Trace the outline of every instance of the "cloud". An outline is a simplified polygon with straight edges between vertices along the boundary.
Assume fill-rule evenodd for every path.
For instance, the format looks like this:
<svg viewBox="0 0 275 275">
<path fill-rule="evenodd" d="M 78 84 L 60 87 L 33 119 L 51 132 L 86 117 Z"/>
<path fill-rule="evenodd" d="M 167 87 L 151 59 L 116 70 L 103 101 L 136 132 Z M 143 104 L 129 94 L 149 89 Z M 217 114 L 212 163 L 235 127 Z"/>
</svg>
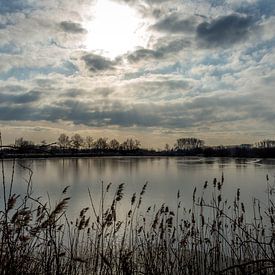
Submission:
<svg viewBox="0 0 275 275">
<path fill-rule="evenodd" d="M 77 89 L 71 88 L 64 91 L 65 92 L 60 93 L 59 97 L 76 98 L 79 96 L 82 96 L 84 94 L 85 90 L 81 89 Z"/>
<path fill-rule="evenodd" d="M 154 79 L 151 75 L 150 77 L 146 77 L 138 79 L 131 81 L 126 85 L 122 89 L 122 86 L 119 91 L 123 93 L 127 92 L 127 96 L 132 99 L 133 102 L 140 102 L 138 101 L 147 102 L 152 102 L 156 103 L 164 100 L 168 102 L 172 100 L 178 99 L 182 99 L 188 92 L 193 86 L 187 81 L 182 80 L 177 78 L 173 79 L 172 77 L 168 78 L 159 76 Z"/>
<path fill-rule="evenodd" d="M 181 51 L 181 50 L 185 48 L 190 47 L 191 43 L 191 42 L 185 39 L 179 38 L 181 39 L 176 39 L 169 41 L 162 45 L 160 45 L 155 49 L 139 49 L 127 55 L 127 58 L 129 62 L 136 63 L 140 61 L 151 59 L 163 59 L 168 55 L 172 53 L 177 53 Z"/>
<path fill-rule="evenodd" d="M 152 26 L 147 28 L 150 38 L 147 46 L 135 50 L 113 60 L 103 56 L 99 48 L 96 52 L 87 51 L 84 39 L 85 28 L 93 18 L 93 0 L 77 0 L 72 3 L 65 0 L 36 1 L 30 0 L 0 1 L 0 27 L 2 42 L 0 46 L 0 120 L 5 120 L 5 125 L 29 126 L 56 125 L 55 133 L 73 125 L 87 129 L 116 129 L 126 134 L 137 128 L 139 133 L 166 130 L 173 132 L 197 131 L 198 135 L 226 129 L 226 135 L 230 136 L 233 131 L 242 127 L 243 131 L 263 131 L 268 128 L 271 133 L 275 133 L 274 123 L 275 113 L 272 103 L 275 99 L 273 91 L 274 83 L 274 29 L 274 0 L 207 0 L 203 1 L 129 0 L 117 0 L 123 5 L 128 4 L 143 17 L 145 26 Z"/>
<path fill-rule="evenodd" d="M 4 29 L 8 26 L 7 25 L 0 22 L 0 30 L 3 29 Z"/>
<path fill-rule="evenodd" d="M 171 41 L 170 41 L 164 45 L 159 46 L 157 50 L 163 54 L 164 55 L 172 53 L 176 53 L 180 51 L 185 48 L 189 48 L 191 45 L 191 41 L 187 39 L 183 38 L 179 38 L 181 39 L 175 39 Z"/>
<path fill-rule="evenodd" d="M 152 26 L 151 28 L 155 30 L 160 31 L 174 33 L 190 33 L 195 31 L 197 23 L 197 18 L 193 16 L 193 17 L 181 19 L 179 14 L 174 13 L 162 19 Z"/>
<path fill-rule="evenodd" d="M 236 43 L 241 41 L 248 37 L 254 23 L 250 16 L 245 16 L 237 14 L 230 14 L 232 15 L 222 16 L 215 19 L 210 22 L 204 22 L 198 25 L 197 30 L 197 35 L 199 39 L 202 46 L 210 47 L 225 46 L 229 46 Z"/>
<path fill-rule="evenodd" d="M 266 123 L 272 125 L 275 115 L 273 105 L 266 102 L 273 102 L 272 97 L 265 98 L 268 92 L 264 94 L 255 92 L 243 94 L 228 92 L 214 92 L 195 95 L 191 92 L 194 87 L 188 83 L 178 80 L 172 81 L 164 76 L 163 81 L 146 82 L 141 81 L 135 85 L 130 83 L 123 90 L 121 86 L 118 91 L 105 87 L 93 90 L 73 89 L 67 89 L 60 93 L 60 97 L 51 97 L 49 93 L 44 93 L 33 91 L 16 93 L 16 86 L 7 87 L 7 92 L 1 94 L 0 101 L 0 120 L 11 121 L 40 121 L 73 123 L 75 125 L 84 125 L 88 127 L 137 127 L 146 128 L 150 127 L 166 129 L 197 129 L 203 127 L 216 130 L 228 126 L 228 133 L 238 124 L 254 120 L 249 128 Z M 22 86 L 17 89 L 24 89 Z"/>
<path fill-rule="evenodd" d="M 70 21 L 63 21 L 59 24 L 61 28 L 61 29 L 65 32 L 76 34 L 80 34 L 87 33 L 87 30 L 82 27 L 81 24 Z"/>
<path fill-rule="evenodd" d="M 82 57 L 82 61 L 83 59 L 89 71 L 94 72 L 109 70 L 113 70 L 114 68 L 115 62 L 112 61 L 102 56 L 90 53 L 91 54 L 86 54 L 83 56 Z"/>
<path fill-rule="evenodd" d="M 271 0 L 267 0 L 263 1 L 261 0 L 257 0 L 255 1 L 250 1 L 238 2 L 237 6 L 235 10 L 240 13 L 246 14 L 254 17 L 258 19 L 260 19 L 263 17 L 267 17 L 274 16 L 275 14 L 275 1 Z"/>
<path fill-rule="evenodd" d="M 17 67 L 15 66 L 10 69 L 7 71 L 0 74 L 0 80 L 8 80 L 6 79 L 14 78 L 20 80 L 24 80 L 32 78 L 34 75 L 38 74 L 45 75 L 49 75 L 52 73 L 62 74 L 67 76 L 75 74 L 78 70 L 78 69 L 73 63 L 69 61 L 65 61 L 64 63 L 56 67 L 52 66 L 34 67 Z"/>
<path fill-rule="evenodd" d="M 0 90 L 3 92 L 10 93 L 17 93 L 22 91 L 26 91 L 26 88 L 24 86 L 18 85 L 6 85 L 1 87 L 0 86 Z"/>
<path fill-rule="evenodd" d="M 187 102 L 147 103 L 132 103 L 129 105 L 113 99 L 112 102 L 106 100 L 91 102 L 84 102 L 76 100 L 66 100 L 51 108 L 42 110 L 41 113 L 48 120 L 56 121 L 58 119 L 70 120 L 76 124 L 83 124 L 89 126 L 110 126 L 131 127 L 135 126 L 146 127 L 182 128 L 199 127 L 207 125 L 213 127 L 213 126 L 227 122 L 245 121 L 254 117 L 259 121 L 264 120 L 271 123 L 275 116 L 274 110 L 270 108 L 263 108 L 257 109 L 261 106 L 258 101 L 247 97 L 224 96 L 220 97 L 204 97 L 202 96 Z M 93 103 L 94 107 L 89 106 Z"/>
<path fill-rule="evenodd" d="M 150 58 L 159 58 L 163 57 L 163 54 L 159 51 L 152 50 L 148 49 L 138 49 L 127 56 L 127 59 L 131 62 L 138 62 L 138 61 Z"/>
<path fill-rule="evenodd" d="M 0 3 L 0 14 L 13 13 L 18 12 L 31 7 L 28 3 L 28 1 L 26 0 L 1 0 Z"/>
<path fill-rule="evenodd" d="M 7 93 L 1 93 L 0 96 L 0 100 L 1 104 L 11 103 L 18 104 L 22 104 L 34 102 L 40 99 L 40 93 L 36 91 L 30 91 L 26 93 L 15 94 Z"/>
<path fill-rule="evenodd" d="M 0 54 L 8 54 L 12 55 L 14 54 L 18 54 L 22 53 L 22 49 L 18 47 L 13 43 L 9 42 L 11 43 L 5 43 L 7 44 L 0 45 Z M 0 27 L 1 29 L 1 25 Z"/>
</svg>

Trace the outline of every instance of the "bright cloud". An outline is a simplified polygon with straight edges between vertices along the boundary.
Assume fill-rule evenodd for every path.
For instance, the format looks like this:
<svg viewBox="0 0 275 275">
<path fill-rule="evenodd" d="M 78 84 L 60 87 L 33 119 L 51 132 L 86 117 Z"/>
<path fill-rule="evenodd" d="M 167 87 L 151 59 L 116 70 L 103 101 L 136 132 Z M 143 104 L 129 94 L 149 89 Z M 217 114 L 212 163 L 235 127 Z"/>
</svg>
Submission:
<svg viewBox="0 0 275 275">
<path fill-rule="evenodd" d="M 146 31 L 146 27 L 148 27 L 149 22 L 138 13 L 135 9 L 124 4 L 117 3 L 111 0 L 98 0 L 91 9 L 93 16 L 92 20 L 84 23 L 88 31 L 85 43 L 87 51 L 94 51 L 105 56 L 107 56 L 113 59 L 118 56 L 134 50 L 138 47 L 146 47 L 149 39 L 149 35 Z"/>
</svg>

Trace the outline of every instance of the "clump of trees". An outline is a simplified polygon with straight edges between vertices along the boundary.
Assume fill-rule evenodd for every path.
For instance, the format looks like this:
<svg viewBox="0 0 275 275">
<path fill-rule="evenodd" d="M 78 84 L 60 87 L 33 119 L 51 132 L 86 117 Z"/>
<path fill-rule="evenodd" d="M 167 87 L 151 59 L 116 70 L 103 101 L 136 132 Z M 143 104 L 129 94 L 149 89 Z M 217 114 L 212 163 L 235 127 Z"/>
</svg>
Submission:
<svg viewBox="0 0 275 275">
<path fill-rule="evenodd" d="M 190 138 L 183 138 L 177 139 L 175 146 L 175 149 L 178 150 L 184 150 L 193 149 L 202 148 L 204 146 L 205 142 L 203 140 L 196 138 L 192 137 Z"/>
<path fill-rule="evenodd" d="M 69 135 L 68 137 L 67 135 L 63 133 L 59 136 L 58 141 L 59 142 L 57 142 L 61 148 L 68 148 L 70 145 Z"/>
<path fill-rule="evenodd" d="M 101 150 L 107 150 L 109 148 L 107 140 L 109 139 L 107 138 L 101 137 L 97 139 L 94 143 L 94 149 Z"/>
<path fill-rule="evenodd" d="M 78 134 L 76 134 L 71 137 L 71 142 L 72 146 L 74 149 L 78 149 L 83 145 L 84 141 L 84 139 Z"/>
<path fill-rule="evenodd" d="M 56 144 L 61 148 L 64 149 L 83 149 L 106 150 L 118 150 L 131 151 L 140 149 L 141 144 L 139 140 L 131 138 L 129 138 L 124 141 L 120 143 L 117 139 L 111 139 L 108 143 L 108 138 L 104 137 L 100 137 L 96 139 L 90 136 L 88 136 L 84 138 L 78 134 L 74 134 L 71 138 L 67 135 L 63 133 L 59 136 L 59 137 Z"/>
<path fill-rule="evenodd" d="M 140 145 L 141 145 L 140 141 L 139 141 L 135 139 L 130 138 L 128 139 L 121 144 L 121 149 L 124 150 L 135 150 L 139 149 Z"/>
<path fill-rule="evenodd" d="M 107 137 L 102 137 L 96 138 L 89 136 L 84 137 L 77 133 L 73 134 L 71 137 L 62 132 L 55 142 L 49 144 L 44 139 L 39 143 L 35 144 L 33 141 L 27 140 L 21 137 L 16 139 L 13 145 L 4 146 L 0 144 L 0 148 L 2 148 L 0 156 L 6 154 L 10 156 L 16 155 L 19 157 L 22 153 L 24 156 L 29 155 L 34 156 L 39 155 L 43 156 L 47 154 L 58 156 L 61 155 L 68 155 L 78 153 L 82 155 L 99 154 L 101 155 L 106 153 L 108 155 L 113 154 L 117 154 L 121 152 L 128 153 L 132 154 L 133 153 L 141 152 L 141 150 L 146 151 L 146 149 L 141 149 L 141 144 L 139 140 L 132 138 L 128 138 L 124 141 L 120 142 L 114 138 L 109 141 Z"/>
<path fill-rule="evenodd" d="M 94 143 L 94 139 L 90 136 L 87 136 L 85 140 L 86 145 L 88 149 L 92 149 Z"/>
<path fill-rule="evenodd" d="M 120 148 L 120 144 L 116 139 L 112 139 L 109 143 L 109 148 L 112 150 L 119 150 Z"/>
<path fill-rule="evenodd" d="M 16 139 L 15 140 L 15 146 L 21 148 L 29 148 L 34 146 L 34 143 L 32 141 L 26 140 L 21 137 Z"/>
<path fill-rule="evenodd" d="M 263 140 L 256 143 L 256 147 L 259 148 L 275 148 L 275 140 L 265 139 L 267 140 Z"/>
</svg>

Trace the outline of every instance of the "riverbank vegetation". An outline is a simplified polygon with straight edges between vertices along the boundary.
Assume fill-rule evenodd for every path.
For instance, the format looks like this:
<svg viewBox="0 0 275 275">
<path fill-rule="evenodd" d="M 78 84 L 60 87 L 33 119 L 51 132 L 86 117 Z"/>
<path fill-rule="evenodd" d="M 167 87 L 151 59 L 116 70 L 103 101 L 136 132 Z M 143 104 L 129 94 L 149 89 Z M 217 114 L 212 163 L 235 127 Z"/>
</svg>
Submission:
<svg viewBox="0 0 275 275">
<path fill-rule="evenodd" d="M 32 187 L 32 171 L 28 169 L 29 177 L 25 184 L 27 188 L 25 194 L 14 194 L 13 189 L 14 168 L 11 177 L 7 177 L 2 160 L 2 173 L 0 227 L 0 274 L 168 274 L 275 274 L 275 239 L 274 186 L 267 174 L 266 181 L 267 200 L 263 203 L 254 198 L 252 205 L 245 205 L 241 200 L 240 189 L 236 190 L 234 201 L 228 201 L 223 194 L 224 177 L 203 183 L 201 187 L 193 191 L 193 203 L 191 209 L 186 209 L 180 191 L 174 196 L 177 206 L 174 210 L 164 202 L 159 208 L 154 205 L 143 205 L 143 199 L 146 194 L 147 182 L 139 193 L 133 194 L 127 203 L 124 196 L 125 188 L 124 182 L 117 186 L 101 183 L 101 194 L 100 199 L 94 197 L 93 190 L 87 190 L 90 202 L 85 208 L 80 209 L 79 216 L 73 219 L 65 212 L 71 200 L 67 195 L 69 186 L 65 188 L 61 194 L 60 200 L 53 205 L 41 198 L 34 197 Z M 248 215 L 247 206 L 252 210 L 252 216 Z"/>
<path fill-rule="evenodd" d="M 1 144 L 0 158 L 18 158 L 73 157 L 113 156 L 188 156 L 221 157 L 263 158 L 275 158 L 275 140 L 264 140 L 251 144 L 246 144 L 227 146 L 206 146 L 204 141 L 200 139 L 191 137 L 189 138 L 180 138 L 172 145 L 166 144 L 163 149 L 149 148 L 143 148 L 140 141 L 134 138 L 128 138 L 124 141 L 120 142 L 115 139 L 109 139 L 105 137 L 101 137 L 96 139 L 90 136 L 85 137 L 75 134 L 70 137 L 64 133 L 59 136 L 57 141 L 48 144 L 45 140 L 38 143 L 22 138 L 16 138 L 14 144 L 5 145 Z"/>
</svg>

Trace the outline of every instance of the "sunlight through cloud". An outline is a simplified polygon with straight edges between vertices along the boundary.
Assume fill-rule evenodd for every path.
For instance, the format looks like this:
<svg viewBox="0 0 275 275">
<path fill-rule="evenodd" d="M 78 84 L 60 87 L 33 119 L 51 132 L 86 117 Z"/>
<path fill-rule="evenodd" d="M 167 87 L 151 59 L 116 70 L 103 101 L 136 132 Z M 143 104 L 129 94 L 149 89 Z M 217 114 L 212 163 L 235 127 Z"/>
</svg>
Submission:
<svg viewBox="0 0 275 275">
<path fill-rule="evenodd" d="M 87 33 L 86 46 L 87 50 L 103 55 L 112 59 L 116 58 L 118 56 L 134 50 L 139 47 L 146 47 L 149 40 L 149 35 L 146 31 L 148 24 L 137 11 L 127 5 L 123 5 L 109 0 L 100 0 L 92 7 L 92 11 L 94 14 L 94 19 L 87 23 L 88 35 Z"/>
</svg>

